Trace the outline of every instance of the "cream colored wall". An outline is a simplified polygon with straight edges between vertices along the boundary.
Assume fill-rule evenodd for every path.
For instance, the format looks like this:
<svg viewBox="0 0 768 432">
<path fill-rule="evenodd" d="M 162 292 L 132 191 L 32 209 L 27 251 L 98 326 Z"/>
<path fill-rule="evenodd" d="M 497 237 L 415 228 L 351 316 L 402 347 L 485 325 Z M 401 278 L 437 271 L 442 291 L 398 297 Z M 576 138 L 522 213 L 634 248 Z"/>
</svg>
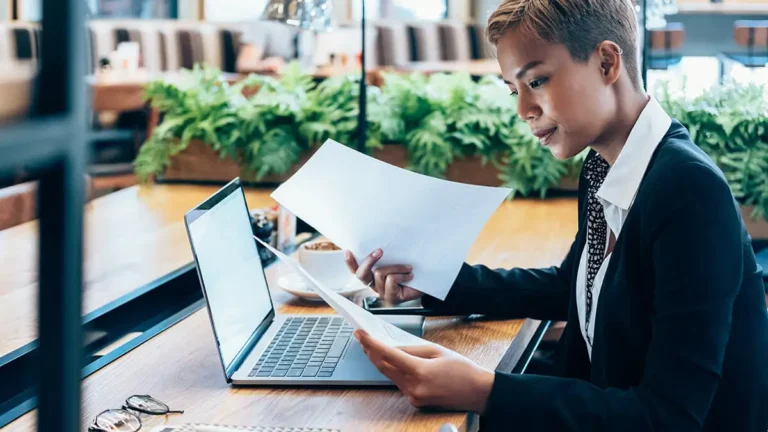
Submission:
<svg viewBox="0 0 768 432">
<path fill-rule="evenodd" d="M 180 20 L 198 20 L 202 18 L 203 12 L 203 2 L 199 0 L 178 0 L 178 12 Z"/>
<path fill-rule="evenodd" d="M 449 19 L 463 21 L 467 22 L 471 20 L 472 14 L 472 0 L 448 0 Z"/>
</svg>

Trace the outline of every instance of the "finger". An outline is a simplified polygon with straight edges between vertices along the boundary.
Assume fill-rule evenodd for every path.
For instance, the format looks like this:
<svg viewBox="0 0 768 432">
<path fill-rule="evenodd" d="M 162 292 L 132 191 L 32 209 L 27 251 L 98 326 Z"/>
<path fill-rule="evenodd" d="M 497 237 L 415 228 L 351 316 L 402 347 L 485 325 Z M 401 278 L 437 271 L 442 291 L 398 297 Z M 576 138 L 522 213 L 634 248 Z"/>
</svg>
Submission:
<svg viewBox="0 0 768 432">
<path fill-rule="evenodd" d="M 381 271 L 385 274 L 406 274 L 411 273 L 413 269 L 411 265 L 390 265 L 388 266 L 380 266 L 377 270 Z"/>
<path fill-rule="evenodd" d="M 421 292 L 411 287 L 403 285 L 400 291 L 400 302 L 403 302 L 418 299 L 423 297 L 425 295 Z"/>
<path fill-rule="evenodd" d="M 373 365 L 384 375 L 388 378 L 402 391 L 407 391 L 410 385 L 411 379 L 410 381 L 409 377 L 390 364 L 383 360 L 381 360 Z"/>
<path fill-rule="evenodd" d="M 406 391 L 411 380 L 409 379 L 407 375 L 393 366 L 376 353 L 363 348 L 363 351 L 370 360 L 373 365 L 384 375 L 397 385 L 401 390 Z"/>
<path fill-rule="evenodd" d="M 359 267 L 356 260 L 354 256 L 349 250 L 345 251 L 345 262 L 347 266 L 352 273 L 356 273 Z"/>
<path fill-rule="evenodd" d="M 357 277 L 366 284 L 371 282 L 373 280 L 372 275 L 372 269 L 376 262 L 382 257 L 383 253 L 382 249 L 376 249 L 361 262 L 356 272 Z"/>
<path fill-rule="evenodd" d="M 440 348 L 432 344 L 426 344 L 424 345 L 402 347 L 401 350 L 413 356 L 414 356 L 426 359 L 431 359 L 439 357 L 443 354 Z"/>
<path fill-rule="evenodd" d="M 386 274 L 385 274 L 377 269 L 377 270 L 373 272 L 374 289 L 379 295 L 381 297 L 385 298 L 386 294 Z"/>
<path fill-rule="evenodd" d="M 410 355 L 400 349 L 388 346 L 364 332 L 358 331 L 355 332 L 355 336 L 363 347 L 363 348 L 369 352 L 369 357 L 380 359 L 390 364 L 402 373 L 408 375 L 414 374 L 419 365 L 422 360 L 416 357 Z"/>
<path fill-rule="evenodd" d="M 384 294 L 385 301 L 392 303 L 402 302 L 402 292 L 403 288 L 402 284 L 413 279 L 413 274 L 411 273 L 404 274 L 400 273 L 390 274 L 386 276 Z"/>
</svg>

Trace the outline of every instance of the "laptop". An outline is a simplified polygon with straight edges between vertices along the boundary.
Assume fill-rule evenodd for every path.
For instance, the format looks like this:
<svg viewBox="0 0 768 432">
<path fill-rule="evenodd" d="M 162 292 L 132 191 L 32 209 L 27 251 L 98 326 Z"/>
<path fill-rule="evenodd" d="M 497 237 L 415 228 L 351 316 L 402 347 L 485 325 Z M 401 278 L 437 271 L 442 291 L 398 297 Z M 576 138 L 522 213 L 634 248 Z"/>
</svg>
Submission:
<svg viewBox="0 0 768 432">
<path fill-rule="evenodd" d="M 236 178 L 185 215 L 185 223 L 221 362 L 227 382 L 239 385 L 360 385 L 393 385 L 390 381 L 373 366 L 352 334 L 354 329 L 339 315 L 276 315 L 256 241 L 252 237 L 250 217 L 240 179 Z M 414 317 L 401 317 L 401 322 L 392 322 L 405 330 L 420 336 L 424 318 Z"/>
</svg>

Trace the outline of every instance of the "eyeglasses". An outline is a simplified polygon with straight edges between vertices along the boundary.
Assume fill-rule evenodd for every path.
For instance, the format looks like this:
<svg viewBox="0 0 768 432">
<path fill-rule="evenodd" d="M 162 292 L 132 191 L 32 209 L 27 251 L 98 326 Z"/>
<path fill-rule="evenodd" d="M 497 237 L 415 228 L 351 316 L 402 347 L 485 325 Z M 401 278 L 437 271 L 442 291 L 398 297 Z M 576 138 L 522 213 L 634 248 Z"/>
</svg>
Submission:
<svg viewBox="0 0 768 432">
<path fill-rule="evenodd" d="M 121 409 L 113 409 L 107 410 L 101 413 L 95 418 L 93 423 L 88 429 L 89 432 L 135 432 L 140 430 L 142 426 L 142 422 L 139 416 L 141 414 L 156 415 L 179 414 L 183 414 L 184 410 L 172 410 L 164 403 L 148 395 L 134 395 L 127 399 Z"/>
</svg>

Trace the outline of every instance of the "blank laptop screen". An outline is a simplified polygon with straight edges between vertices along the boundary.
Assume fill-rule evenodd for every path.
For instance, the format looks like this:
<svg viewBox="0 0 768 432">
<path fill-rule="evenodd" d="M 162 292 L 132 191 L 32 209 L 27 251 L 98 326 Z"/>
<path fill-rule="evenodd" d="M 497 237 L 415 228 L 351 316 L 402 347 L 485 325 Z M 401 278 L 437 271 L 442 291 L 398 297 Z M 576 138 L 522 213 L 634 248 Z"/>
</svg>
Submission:
<svg viewBox="0 0 768 432">
<path fill-rule="evenodd" d="M 189 213 L 205 212 L 188 224 L 190 237 L 205 291 L 223 363 L 227 369 L 254 332 L 270 313 L 273 308 L 257 247 L 252 235 L 248 213 L 242 189 L 238 187 L 209 209 L 199 209 Z"/>
</svg>

